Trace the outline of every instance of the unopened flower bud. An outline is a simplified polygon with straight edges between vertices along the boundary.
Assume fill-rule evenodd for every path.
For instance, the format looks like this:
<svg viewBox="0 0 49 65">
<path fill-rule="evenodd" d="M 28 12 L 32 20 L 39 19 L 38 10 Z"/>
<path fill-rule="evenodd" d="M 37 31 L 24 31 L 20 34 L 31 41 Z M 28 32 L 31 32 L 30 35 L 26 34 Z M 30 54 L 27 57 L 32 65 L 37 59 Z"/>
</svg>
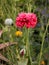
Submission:
<svg viewBox="0 0 49 65">
<path fill-rule="evenodd" d="M 12 25 L 13 21 L 11 18 L 7 18 L 5 21 L 5 25 Z"/>
<path fill-rule="evenodd" d="M 25 49 L 21 49 L 20 51 L 20 55 L 23 56 L 24 56 L 25 52 Z"/>
</svg>

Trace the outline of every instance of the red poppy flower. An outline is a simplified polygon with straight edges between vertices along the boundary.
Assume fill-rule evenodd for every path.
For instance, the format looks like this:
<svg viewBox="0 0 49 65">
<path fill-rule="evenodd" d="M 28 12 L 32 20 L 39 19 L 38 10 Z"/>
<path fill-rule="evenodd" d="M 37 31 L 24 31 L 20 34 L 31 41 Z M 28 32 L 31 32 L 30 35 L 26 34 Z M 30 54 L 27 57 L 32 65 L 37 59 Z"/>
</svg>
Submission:
<svg viewBox="0 0 49 65">
<path fill-rule="evenodd" d="M 34 28 L 36 26 L 37 22 L 37 18 L 36 14 L 32 13 L 20 13 L 16 19 L 16 26 L 20 28 L 24 27 L 24 26 L 28 28 Z"/>
</svg>

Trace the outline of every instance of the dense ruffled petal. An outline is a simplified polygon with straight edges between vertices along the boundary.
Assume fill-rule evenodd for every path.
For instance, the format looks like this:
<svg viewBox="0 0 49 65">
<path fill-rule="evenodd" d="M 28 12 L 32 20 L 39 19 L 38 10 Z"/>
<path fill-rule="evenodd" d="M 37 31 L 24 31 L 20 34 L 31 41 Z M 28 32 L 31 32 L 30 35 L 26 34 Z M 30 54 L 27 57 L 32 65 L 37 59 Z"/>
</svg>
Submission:
<svg viewBox="0 0 49 65">
<path fill-rule="evenodd" d="M 16 19 L 16 26 L 22 28 L 24 26 L 26 26 L 27 28 L 31 28 L 29 27 L 34 28 L 36 26 L 37 22 L 37 18 L 36 14 L 32 13 L 20 13 Z"/>
</svg>

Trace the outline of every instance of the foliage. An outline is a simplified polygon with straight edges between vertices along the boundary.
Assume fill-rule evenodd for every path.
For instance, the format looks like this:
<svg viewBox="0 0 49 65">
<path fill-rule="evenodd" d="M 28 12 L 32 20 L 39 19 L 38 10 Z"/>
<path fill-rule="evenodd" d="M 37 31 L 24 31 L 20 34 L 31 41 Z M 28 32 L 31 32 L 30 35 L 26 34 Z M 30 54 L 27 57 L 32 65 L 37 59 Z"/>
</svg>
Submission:
<svg viewBox="0 0 49 65">
<path fill-rule="evenodd" d="M 2 49 L 1 51 L 0 49 L 0 53 L 6 57 L 10 62 L 4 62 L 5 61 L 1 62 L 0 61 L 0 65 L 1 63 L 4 64 L 5 63 L 5 65 L 19 65 L 17 64 L 22 65 L 24 64 L 25 65 L 29 64 L 27 65 L 31 65 L 30 63 L 31 62 L 29 57 L 29 60 L 28 58 L 25 54 L 24 57 L 21 57 L 20 54 L 20 50 L 23 48 L 25 48 L 25 44 L 27 35 L 26 34 L 27 30 L 25 28 L 21 29 L 17 28 L 15 25 L 15 20 L 18 14 L 18 13 L 23 12 L 35 12 L 33 13 L 37 14 L 38 20 L 37 26 L 33 29 L 30 29 L 29 35 L 30 49 L 29 47 L 30 51 L 30 55 L 32 60 L 32 65 L 41 65 L 40 64 L 40 62 L 44 60 L 45 64 L 45 65 L 49 65 L 49 0 L 0 0 L 0 30 L 3 30 L 3 32 L 0 38 L 0 44 L 2 44 L 3 42 L 3 44 L 7 42 L 14 42 L 12 43 L 17 42 L 18 42 L 18 45 L 11 45 L 7 47 Z M 13 23 L 11 26 L 7 26 L 3 23 L 5 23 L 5 19 L 8 18 L 12 18 L 14 22 Z M 15 35 L 15 32 L 19 30 L 23 32 L 23 33 L 22 37 L 19 37 Z"/>
</svg>

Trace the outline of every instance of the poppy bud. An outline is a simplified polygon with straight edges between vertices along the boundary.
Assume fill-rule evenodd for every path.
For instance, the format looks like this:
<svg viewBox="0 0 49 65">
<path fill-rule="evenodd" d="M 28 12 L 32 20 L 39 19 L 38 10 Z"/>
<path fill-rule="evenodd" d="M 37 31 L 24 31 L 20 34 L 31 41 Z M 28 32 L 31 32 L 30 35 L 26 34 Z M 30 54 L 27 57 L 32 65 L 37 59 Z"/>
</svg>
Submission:
<svg viewBox="0 0 49 65">
<path fill-rule="evenodd" d="M 25 49 L 21 49 L 20 51 L 20 55 L 23 56 L 24 56 L 25 52 Z"/>
</svg>

